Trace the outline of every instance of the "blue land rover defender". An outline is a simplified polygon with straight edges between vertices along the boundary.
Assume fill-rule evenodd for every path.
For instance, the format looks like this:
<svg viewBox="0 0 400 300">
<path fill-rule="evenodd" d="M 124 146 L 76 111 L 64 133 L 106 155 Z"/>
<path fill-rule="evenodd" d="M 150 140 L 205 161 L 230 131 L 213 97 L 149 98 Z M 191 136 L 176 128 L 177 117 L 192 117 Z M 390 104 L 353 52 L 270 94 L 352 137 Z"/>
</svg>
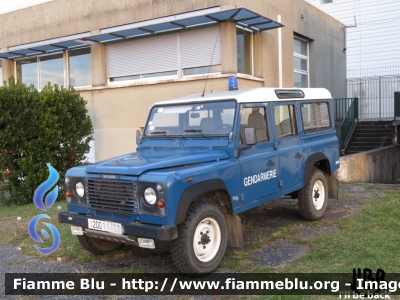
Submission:
<svg viewBox="0 0 400 300">
<path fill-rule="evenodd" d="M 298 199 L 300 213 L 306 220 L 317 220 L 324 215 L 328 201 L 328 183 L 339 166 L 339 148 L 335 130 L 333 103 L 330 93 L 324 89 L 287 89 L 259 88 L 194 96 L 153 104 L 143 133 L 137 132 L 137 152 L 89 165 L 70 169 L 65 176 L 68 210 L 59 214 L 59 222 L 71 224 L 71 229 L 85 249 L 96 254 L 102 254 L 125 244 L 132 244 L 147 248 L 155 248 L 157 241 L 171 240 L 173 261 L 179 271 L 193 273 L 210 273 L 218 267 L 225 253 L 227 244 L 240 245 L 241 229 L 238 214 L 279 197 L 289 195 Z"/>
</svg>

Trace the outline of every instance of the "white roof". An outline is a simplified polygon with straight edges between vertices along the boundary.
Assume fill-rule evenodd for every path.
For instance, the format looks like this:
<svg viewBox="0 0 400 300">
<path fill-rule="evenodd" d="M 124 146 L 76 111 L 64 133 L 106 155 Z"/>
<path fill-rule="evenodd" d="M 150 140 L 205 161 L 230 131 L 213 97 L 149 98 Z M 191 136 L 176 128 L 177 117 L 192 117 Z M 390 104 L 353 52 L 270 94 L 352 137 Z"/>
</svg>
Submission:
<svg viewBox="0 0 400 300">
<path fill-rule="evenodd" d="M 304 89 L 296 88 L 255 88 L 253 89 L 249 89 L 205 94 L 202 98 L 201 94 L 186 96 L 184 97 L 155 103 L 153 106 L 171 104 L 175 104 L 191 102 L 200 102 L 216 100 L 222 100 L 235 99 L 239 103 L 249 103 L 260 102 L 281 101 L 306 100 L 310 100 L 333 99 L 330 93 L 327 89 L 321 88 L 302 88 Z M 300 90 L 304 92 L 305 96 L 304 98 L 297 98 L 279 99 L 274 91 L 281 90 L 289 91 L 291 90 L 296 91 Z"/>
</svg>

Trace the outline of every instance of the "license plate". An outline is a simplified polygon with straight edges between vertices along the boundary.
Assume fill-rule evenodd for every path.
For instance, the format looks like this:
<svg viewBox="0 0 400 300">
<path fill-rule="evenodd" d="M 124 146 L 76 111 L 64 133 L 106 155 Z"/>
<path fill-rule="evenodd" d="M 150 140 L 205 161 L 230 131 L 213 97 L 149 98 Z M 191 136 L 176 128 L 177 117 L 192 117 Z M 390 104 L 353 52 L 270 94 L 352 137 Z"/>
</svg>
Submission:
<svg viewBox="0 0 400 300">
<path fill-rule="evenodd" d="M 105 221 L 96 220 L 92 219 L 88 219 L 88 228 L 91 229 L 102 231 L 109 232 L 117 234 L 122 234 L 122 226 L 120 225 L 122 224 Z"/>
</svg>

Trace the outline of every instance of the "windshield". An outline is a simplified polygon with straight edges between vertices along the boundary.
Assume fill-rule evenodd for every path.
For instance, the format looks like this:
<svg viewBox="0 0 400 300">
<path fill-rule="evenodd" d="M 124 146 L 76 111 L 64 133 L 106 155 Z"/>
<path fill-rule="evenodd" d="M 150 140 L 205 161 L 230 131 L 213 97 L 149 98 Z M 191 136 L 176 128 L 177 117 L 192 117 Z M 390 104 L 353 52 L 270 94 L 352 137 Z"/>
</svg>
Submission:
<svg viewBox="0 0 400 300">
<path fill-rule="evenodd" d="M 145 132 L 145 136 L 192 136 L 196 135 L 206 137 L 220 135 L 229 135 L 233 128 L 236 104 L 235 100 L 220 102 L 173 105 L 153 107 Z"/>
</svg>

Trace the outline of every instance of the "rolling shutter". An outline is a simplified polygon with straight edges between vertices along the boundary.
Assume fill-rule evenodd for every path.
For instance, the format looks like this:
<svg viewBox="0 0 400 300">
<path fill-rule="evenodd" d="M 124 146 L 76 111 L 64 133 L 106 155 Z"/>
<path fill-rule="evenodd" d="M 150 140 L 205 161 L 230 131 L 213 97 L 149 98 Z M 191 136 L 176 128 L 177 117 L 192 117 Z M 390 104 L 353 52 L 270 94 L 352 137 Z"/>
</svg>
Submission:
<svg viewBox="0 0 400 300">
<path fill-rule="evenodd" d="M 177 70 L 178 66 L 177 41 L 177 33 L 138 39 L 111 44 L 106 44 L 106 70 L 107 78 L 135 75 L 142 74 L 161 72 Z"/>
<path fill-rule="evenodd" d="M 213 26 L 215 27 L 210 27 L 185 31 L 181 32 L 181 50 L 182 68 L 188 68 L 195 67 L 206 66 L 210 65 L 211 60 L 215 46 L 215 51 L 211 65 L 221 64 L 221 46 L 219 30 L 219 26 Z"/>
</svg>

